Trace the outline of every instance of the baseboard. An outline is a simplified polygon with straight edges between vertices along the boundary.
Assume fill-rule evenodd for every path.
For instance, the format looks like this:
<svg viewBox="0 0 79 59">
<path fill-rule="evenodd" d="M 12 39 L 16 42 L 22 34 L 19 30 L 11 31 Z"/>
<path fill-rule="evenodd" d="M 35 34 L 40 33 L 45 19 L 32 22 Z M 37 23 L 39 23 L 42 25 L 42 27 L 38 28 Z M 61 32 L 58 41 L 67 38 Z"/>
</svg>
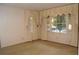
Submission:
<svg viewBox="0 0 79 59">
<path fill-rule="evenodd" d="M 42 39 L 34 39 L 36 40 L 31 40 L 33 41 L 40 40 Z"/>
<path fill-rule="evenodd" d="M 9 47 L 21 44 L 28 42 L 31 42 L 32 40 L 28 41 L 25 41 L 17 43 L 10 45 L 4 46 L 6 47 L 0 47 L 3 48 Z"/>
<path fill-rule="evenodd" d="M 78 48 L 78 45 L 77 47 L 75 46 L 63 43 L 51 41 L 47 40 L 43 40 L 43 41 L 47 41 L 53 43 L 54 42 L 55 43 L 67 45 L 69 46 Z M 42 40 L 42 39 L 41 38 L 41 40 Z"/>
<path fill-rule="evenodd" d="M 36 39 L 34 40 L 33 40 L 22 42 L 14 44 L 8 46 L 2 47 L 0 45 L 0 48 L 4 48 L 13 46 L 21 44 L 30 42 L 38 40 L 42 40 L 40 39 Z"/>
</svg>

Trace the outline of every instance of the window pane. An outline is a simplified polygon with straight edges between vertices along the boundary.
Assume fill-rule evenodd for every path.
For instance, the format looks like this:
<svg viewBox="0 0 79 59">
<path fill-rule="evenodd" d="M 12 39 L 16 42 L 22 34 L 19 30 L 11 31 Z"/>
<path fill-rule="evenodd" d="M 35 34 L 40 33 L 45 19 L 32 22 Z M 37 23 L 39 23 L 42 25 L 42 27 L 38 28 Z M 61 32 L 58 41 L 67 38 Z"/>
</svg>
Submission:
<svg viewBox="0 0 79 59">
<path fill-rule="evenodd" d="M 56 32 L 66 32 L 66 23 L 65 14 L 60 15 L 62 16 L 58 15 L 56 17 L 52 17 L 50 24 L 50 27 L 48 27 L 49 31 Z"/>
</svg>

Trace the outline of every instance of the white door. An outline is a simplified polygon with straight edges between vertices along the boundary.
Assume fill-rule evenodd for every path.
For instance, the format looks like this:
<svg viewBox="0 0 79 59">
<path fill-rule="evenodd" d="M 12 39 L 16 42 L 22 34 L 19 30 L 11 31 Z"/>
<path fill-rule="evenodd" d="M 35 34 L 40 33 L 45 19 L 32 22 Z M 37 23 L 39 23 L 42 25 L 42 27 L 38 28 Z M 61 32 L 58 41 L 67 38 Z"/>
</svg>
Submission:
<svg viewBox="0 0 79 59">
<path fill-rule="evenodd" d="M 38 18 L 37 20 L 38 16 L 38 13 L 37 12 L 33 12 L 27 11 L 29 12 L 25 12 L 25 23 L 26 29 L 25 27 L 26 33 L 26 38 L 29 42 L 30 41 L 38 39 L 38 33 L 37 22 Z"/>
</svg>

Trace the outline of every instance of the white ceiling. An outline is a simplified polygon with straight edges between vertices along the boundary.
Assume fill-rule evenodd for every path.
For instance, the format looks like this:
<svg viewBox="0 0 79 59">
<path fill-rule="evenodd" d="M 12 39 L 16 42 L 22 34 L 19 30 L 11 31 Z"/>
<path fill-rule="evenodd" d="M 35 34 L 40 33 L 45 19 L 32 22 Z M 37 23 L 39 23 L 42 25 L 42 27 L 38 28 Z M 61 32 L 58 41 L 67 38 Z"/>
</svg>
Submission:
<svg viewBox="0 0 79 59">
<path fill-rule="evenodd" d="M 67 5 L 70 3 L 0 3 L 0 5 L 3 5 L 6 6 L 4 5 L 8 6 L 19 7 L 28 9 L 33 10 L 42 10 L 55 7 Z"/>
</svg>

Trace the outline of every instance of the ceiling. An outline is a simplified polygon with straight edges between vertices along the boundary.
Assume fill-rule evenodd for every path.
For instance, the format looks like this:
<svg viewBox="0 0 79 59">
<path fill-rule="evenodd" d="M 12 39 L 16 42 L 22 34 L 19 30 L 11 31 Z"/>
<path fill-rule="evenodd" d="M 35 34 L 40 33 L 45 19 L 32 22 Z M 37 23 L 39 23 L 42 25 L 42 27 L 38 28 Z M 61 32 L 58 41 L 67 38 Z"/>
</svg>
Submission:
<svg viewBox="0 0 79 59">
<path fill-rule="evenodd" d="M 0 3 L 0 5 L 9 6 L 17 7 L 24 8 L 32 10 L 39 10 L 37 11 L 42 10 L 55 7 L 67 5 L 70 3 Z"/>
</svg>

